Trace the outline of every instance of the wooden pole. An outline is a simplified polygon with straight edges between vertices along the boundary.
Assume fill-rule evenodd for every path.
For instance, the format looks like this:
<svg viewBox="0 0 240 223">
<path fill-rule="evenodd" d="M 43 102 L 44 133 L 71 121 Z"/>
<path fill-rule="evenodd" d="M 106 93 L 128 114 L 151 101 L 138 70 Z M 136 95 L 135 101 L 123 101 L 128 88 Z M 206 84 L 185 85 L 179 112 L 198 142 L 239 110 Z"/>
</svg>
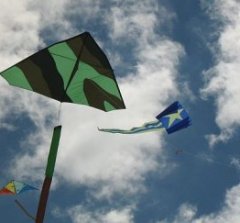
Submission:
<svg viewBox="0 0 240 223">
<path fill-rule="evenodd" d="M 53 175 L 55 166 L 58 149 L 60 139 L 61 131 L 62 126 L 57 126 L 54 128 L 53 135 L 51 145 L 48 157 L 47 167 L 46 169 L 44 182 L 42 188 L 40 197 L 38 207 L 36 218 L 36 223 L 43 223 L 46 209 L 47 205 L 48 198 L 52 180 Z"/>
</svg>

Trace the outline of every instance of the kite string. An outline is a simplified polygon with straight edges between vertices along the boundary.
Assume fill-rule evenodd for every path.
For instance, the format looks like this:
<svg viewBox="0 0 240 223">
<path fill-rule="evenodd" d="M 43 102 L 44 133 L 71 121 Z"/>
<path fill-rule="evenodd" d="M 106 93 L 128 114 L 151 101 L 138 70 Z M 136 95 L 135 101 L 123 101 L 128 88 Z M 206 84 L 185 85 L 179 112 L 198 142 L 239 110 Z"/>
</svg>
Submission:
<svg viewBox="0 0 240 223">
<path fill-rule="evenodd" d="M 15 201 L 15 202 L 18 206 L 26 215 L 27 216 L 30 218 L 34 221 L 35 221 L 35 219 L 24 207 L 16 198 Z"/>
<path fill-rule="evenodd" d="M 203 157 L 199 154 L 194 154 L 190 152 L 183 150 L 181 152 L 183 156 L 184 154 L 190 157 L 192 157 L 199 160 L 206 162 L 210 163 L 208 164 L 219 165 L 230 168 L 234 168 L 234 166 L 230 164 L 231 165 L 227 164 L 226 164 L 223 162 L 212 159 L 208 160 Z M 181 155 L 179 154 L 181 153 L 177 154 L 177 155 Z"/>
</svg>

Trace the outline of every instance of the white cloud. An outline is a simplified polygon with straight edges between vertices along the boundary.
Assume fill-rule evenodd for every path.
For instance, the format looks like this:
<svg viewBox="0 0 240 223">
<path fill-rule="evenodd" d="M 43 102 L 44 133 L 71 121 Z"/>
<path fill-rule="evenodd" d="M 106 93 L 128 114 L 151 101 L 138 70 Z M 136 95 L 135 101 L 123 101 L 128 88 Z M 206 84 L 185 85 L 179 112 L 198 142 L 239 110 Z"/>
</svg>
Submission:
<svg viewBox="0 0 240 223">
<path fill-rule="evenodd" d="M 110 34 L 111 38 L 120 43 L 122 38 L 124 39 L 123 44 L 129 41 L 135 41 L 142 42 L 142 44 L 138 46 L 143 48 L 146 41 L 153 40 L 155 36 L 156 29 L 160 27 L 163 23 L 165 24 L 170 21 L 174 18 L 174 14 L 159 5 L 157 1 L 151 0 L 144 0 L 140 1 L 128 0 L 122 3 L 122 1 L 116 0 L 116 4 L 110 9 L 112 16 L 108 17 L 106 21 L 110 26 Z"/>
<path fill-rule="evenodd" d="M 157 222 L 160 223 L 171 223 L 169 222 L 176 223 L 227 223 L 225 222 L 238 223 L 240 220 L 240 185 L 237 185 L 232 188 L 226 192 L 226 194 L 224 204 L 220 211 L 196 217 L 197 213 L 197 208 L 194 206 L 187 204 L 180 205 L 179 212 L 173 221 L 164 220 L 162 221 Z"/>
<path fill-rule="evenodd" d="M 237 170 L 240 170 L 240 159 L 235 157 L 232 157 L 230 163 L 230 165 L 234 166 Z"/>
<path fill-rule="evenodd" d="M 39 37 L 39 26 L 40 20 L 39 15 L 27 9 L 28 4 L 28 0 L 19 1 L 13 0 L 8 1 L 1 1 L 0 4 L 1 11 L 0 18 L 1 22 L 0 26 L 0 30 L 2 34 L 0 37 L 0 49 L 1 69 L 5 68 L 20 59 L 21 57 L 26 56 L 34 51 L 38 47 L 42 44 L 41 40 Z"/>
<path fill-rule="evenodd" d="M 111 37 L 114 39 L 123 38 L 127 35 L 129 40 L 136 39 L 143 36 L 147 38 L 148 37 L 149 37 L 148 33 L 153 33 L 154 26 L 156 23 L 156 19 L 157 19 L 153 11 L 157 11 L 157 4 L 155 1 L 155 7 L 151 7 L 149 3 L 150 2 L 143 1 L 132 4 L 134 3 L 130 1 L 130 3 L 125 6 L 120 7 L 116 6 L 111 8 L 111 12 L 112 16 L 108 18 L 110 23 L 111 23 L 113 30 L 112 28 Z M 151 8 L 151 10 L 149 10 L 149 5 Z M 128 15 L 127 17 L 125 16 Z"/>
<path fill-rule="evenodd" d="M 68 213 L 71 217 L 74 223 L 133 223 L 133 217 L 132 208 L 130 207 L 126 207 L 122 209 L 113 209 L 106 211 L 96 211 L 92 212 L 85 209 L 83 206 L 80 205 L 75 207 L 68 210 Z"/>
<path fill-rule="evenodd" d="M 189 204 L 184 204 L 180 206 L 178 212 L 177 216 L 175 218 L 172 222 L 173 223 L 191 223 L 196 214 L 197 210 L 197 208 Z M 165 220 L 161 220 L 163 221 L 159 221 L 156 223 L 169 223 L 169 221 Z"/>
<path fill-rule="evenodd" d="M 15 131 L 17 129 L 16 126 L 6 123 L 1 123 L 0 125 L 0 129 L 2 129 L 10 131 Z"/>
<path fill-rule="evenodd" d="M 210 16 L 217 21 L 222 23 L 218 31 L 219 32 L 219 36 L 214 53 L 216 63 L 214 67 L 205 72 L 204 76 L 205 78 L 205 86 L 201 92 L 203 96 L 215 96 L 215 100 L 217 111 L 216 122 L 222 132 L 218 135 L 213 134 L 207 137 L 211 146 L 221 141 L 225 142 L 231 138 L 236 128 L 240 123 L 240 116 L 238 111 L 240 104 L 239 98 L 240 96 L 240 87 L 239 89 L 240 81 L 239 77 L 240 61 L 240 43 L 239 39 L 240 35 L 240 5 L 238 0 L 221 0 L 212 2 L 202 1 L 203 5 L 207 8 Z"/>
</svg>

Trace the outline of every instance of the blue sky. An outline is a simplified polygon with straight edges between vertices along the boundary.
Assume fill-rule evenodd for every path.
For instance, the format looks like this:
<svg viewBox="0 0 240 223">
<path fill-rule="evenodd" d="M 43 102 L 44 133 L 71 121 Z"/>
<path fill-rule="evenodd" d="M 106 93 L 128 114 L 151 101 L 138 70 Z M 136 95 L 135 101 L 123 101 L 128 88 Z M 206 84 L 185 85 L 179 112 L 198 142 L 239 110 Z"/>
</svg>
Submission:
<svg viewBox="0 0 240 223">
<path fill-rule="evenodd" d="M 53 183 L 48 205 L 45 222 L 104 223 L 240 223 L 240 178 L 239 133 L 240 117 L 239 113 L 240 83 L 238 72 L 240 68 L 240 31 L 240 3 L 236 0 L 193 1 L 163 0 L 90 1 L 84 0 L 55 0 L 38 2 L 29 0 L 12 0 L 7 2 L 1 2 L 0 29 L 2 34 L 0 38 L 0 68 L 3 70 L 47 45 L 78 34 L 88 30 L 105 51 L 114 69 L 127 109 L 105 113 L 86 106 L 67 104 L 63 104 L 60 120 L 56 119 L 60 103 L 34 93 L 8 86 L 4 79 L 0 78 L 0 140 L 1 150 L 0 163 L 1 185 L 12 179 L 21 180 L 40 188 L 42 183 L 53 127 L 61 123 L 63 128 Z M 97 127 L 122 128 L 126 129 L 150 121 L 167 106 L 177 100 L 181 101 L 192 117 L 193 126 L 171 135 L 158 132 L 139 135 L 117 135 L 98 132 Z M 14 203 L 16 197 L 1 196 L 0 201 L 1 222 L 31 222 Z M 17 197 L 33 215 L 36 211 L 39 193 L 34 191 L 20 195 Z M 178 150 L 183 151 L 176 156 Z"/>
</svg>

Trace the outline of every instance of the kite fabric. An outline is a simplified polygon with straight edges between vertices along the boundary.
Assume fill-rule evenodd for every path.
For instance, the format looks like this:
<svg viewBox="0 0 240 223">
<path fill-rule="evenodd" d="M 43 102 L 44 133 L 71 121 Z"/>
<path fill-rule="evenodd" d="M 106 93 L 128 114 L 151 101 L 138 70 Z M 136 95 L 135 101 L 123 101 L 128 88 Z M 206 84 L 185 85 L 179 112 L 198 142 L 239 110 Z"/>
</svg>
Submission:
<svg viewBox="0 0 240 223">
<path fill-rule="evenodd" d="M 144 133 L 144 132 L 157 131 L 164 129 L 166 130 L 168 134 L 170 134 L 183 128 L 187 128 L 191 124 L 191 120 L 187 112 L 183 107 L 178 101 L 176 101 L 167 108 L 156 117 L 157 120 L 155 121 L 150 122 L 146 123 L 139 127 L 135 127 L 128 130 L 116 129 L 102 129 L 98 128 L 99 131 L 109 132 L 112 133 L 129 134 Z"/>
<path fill-rule="evenodd" d="M 31 190 L 38 190 L 38 189 L 34 187 L 19 181 L 13 180 L 11 181 L 4 187 L 0 190 L 0 195 L 14 195 L 19 194 L 26 191 Z"/>
<path fill-rule="evenodd" d="M 191 121 L 190 117 L 188 113 L 181 104 L 177 101 L 173 103 L 157 116 L 156 117 L 162 124 L 165 129 L 167 132 L 169 134 L 187 127 L 191 125 Z"/>
<path fill-rule="evenodd" d="M 84 33 L 66 40 L 56 43 L 38 52 L 0 73 L 1 76 L 6 79 L 9 84 L 15 86 L 29 90 L 41 94 L 59 101 L 87 105 L 104 111 L 108 111 L 125 108 L 123 100 L 115 78 L 113 70 L 105 54 L 88 32 L 84 32 Z"/>
</svg>

